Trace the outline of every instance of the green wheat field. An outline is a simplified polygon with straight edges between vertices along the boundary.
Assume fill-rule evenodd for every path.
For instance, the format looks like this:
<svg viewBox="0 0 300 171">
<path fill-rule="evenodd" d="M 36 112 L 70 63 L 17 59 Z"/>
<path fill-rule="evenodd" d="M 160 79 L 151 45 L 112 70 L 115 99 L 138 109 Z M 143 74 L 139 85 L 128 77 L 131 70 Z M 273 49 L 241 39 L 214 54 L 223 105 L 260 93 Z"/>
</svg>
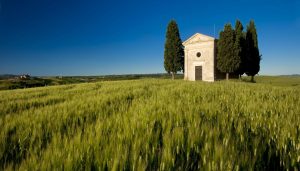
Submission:
<svg viewBox="0 0 300 171">
<path fill-rule="evenodd" d="M 181 80 L 153 79 L 149 78 L 137 80 L 96 82 L 24 89 L 0 91 L 0 170 L 288 170 L 300 170 L 300 88 L 299 77 L 296 81 L 292 78 L 281 81 L 266 79 L 259 77 L 256 83 L 233 81 L 221 81 L 213 83 L 199 82 L 192 82 Z"/>
</svg>

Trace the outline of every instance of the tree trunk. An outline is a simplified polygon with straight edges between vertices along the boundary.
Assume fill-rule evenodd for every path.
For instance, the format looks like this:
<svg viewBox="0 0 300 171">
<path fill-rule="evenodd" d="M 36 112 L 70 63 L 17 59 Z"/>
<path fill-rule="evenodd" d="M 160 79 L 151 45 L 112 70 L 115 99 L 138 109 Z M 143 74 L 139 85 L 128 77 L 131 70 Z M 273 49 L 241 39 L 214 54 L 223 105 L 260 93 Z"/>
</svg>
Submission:
<svg viewBox="0 0 300 171">
<path fill-rule="evenodd" d="M 175 73 L 173 72 L 171 72 L 172 76 L 172 80 L 174 80 L 175 76 Z"/>
<path fill-rule="evenodd" d="M 226 79 L 228 82 L 229 78 L 229 73 L 226 73 Z"/>
<path fill-rule="evenodd" d="M 254 76 L 251 76 L 251 82 L 254 82 Z"/>
</svg>

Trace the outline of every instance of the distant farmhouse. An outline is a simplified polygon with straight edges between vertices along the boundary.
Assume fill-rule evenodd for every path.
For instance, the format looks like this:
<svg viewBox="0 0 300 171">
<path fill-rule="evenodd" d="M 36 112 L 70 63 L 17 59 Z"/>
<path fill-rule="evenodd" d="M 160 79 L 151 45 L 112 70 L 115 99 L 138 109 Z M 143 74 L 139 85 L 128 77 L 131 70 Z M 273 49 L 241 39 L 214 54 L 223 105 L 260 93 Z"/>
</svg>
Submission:
<svg viewBox="0 0 300 171">
<path fill-rule="evenodd" d="M 224 74 L 226 73 L 221 73 L 217 68 L 216 60 L 217 52 L 216 53 L 217 45 L 217 39 L 214 38 L 209 36 L 198 33 L 197 33 L 185 41 L 183 42 L 185 59 L 184 64 L 184 79 L 193 81 L 197 80 L 210 81 L 212 82 L 219 79 L 224 79 L 226 75 Z"/>
<path fill-rule="evenodd" d="M 28 74 L 22 74 L 24 75 L 20 75 L 19 78 L 22 79 L 29 79 L 30 77 L 30 75 Z"/>
</svg>

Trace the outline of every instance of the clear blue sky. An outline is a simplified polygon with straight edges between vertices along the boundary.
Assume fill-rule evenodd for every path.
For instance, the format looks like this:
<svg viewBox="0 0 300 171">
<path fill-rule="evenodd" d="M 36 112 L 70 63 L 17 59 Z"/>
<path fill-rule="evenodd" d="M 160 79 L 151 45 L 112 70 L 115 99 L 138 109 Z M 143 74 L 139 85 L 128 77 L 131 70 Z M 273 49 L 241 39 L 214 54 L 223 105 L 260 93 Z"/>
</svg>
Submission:
<svg viewBox="0 0 300 171">
<path fill-rule="evenodd" d="M 162 0 L 77 0 L 0 0 L 0 74 L 17 74 L 28 73 L 32 75 L 96 75 L 142 73 L 164 73 L 163 59 L 165 35 L 167 24 L 171 19 L 175 19 L 179 26 L 182 40 L 185 40 L 197 32 L 214 36 L 214 24 L 216 29 L 216 37 L 225 24 L 230 22 L 234 25 L 236 19 L 240 19 L 245 28 L 250 19 L 254 19 L 258 33 L 260 50 L 262 57 L 260 74 L 268 75 L 300 73 L 300 0 L 236 0 L 216 1 Z"/>
</svg>

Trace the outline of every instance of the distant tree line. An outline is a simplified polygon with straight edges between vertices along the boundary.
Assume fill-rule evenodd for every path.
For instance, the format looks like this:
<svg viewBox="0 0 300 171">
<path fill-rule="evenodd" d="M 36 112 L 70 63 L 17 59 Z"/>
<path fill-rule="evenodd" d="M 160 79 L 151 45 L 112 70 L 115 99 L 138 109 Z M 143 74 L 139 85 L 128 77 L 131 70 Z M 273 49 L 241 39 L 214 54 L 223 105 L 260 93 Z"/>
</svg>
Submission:
<svg viewBox="0 0 300 171">
<path fill-rule="evenodd" d="M 240 78 L 244 74 L 251 76 L 251 81 L 254 81 L 254 76 L 259 72 L 260 68 L 260 64 L 261 56 L 259 52 L 257 36 L 256 28 L 253 20 L 251 20 L 247 26 L 246 32 L 243 31 L 243 26 L 241 22 L 237 20 L 235 25 L 235 29 L 232 28 L 230 23 L 225 25 L 223 30 L 220 32 L 219 39 L 217 45 L 217 68 L 222 72 L 226 73 L 226 79 L 229 80 L 229 74 L 238 74 Z"/>
</svg>

